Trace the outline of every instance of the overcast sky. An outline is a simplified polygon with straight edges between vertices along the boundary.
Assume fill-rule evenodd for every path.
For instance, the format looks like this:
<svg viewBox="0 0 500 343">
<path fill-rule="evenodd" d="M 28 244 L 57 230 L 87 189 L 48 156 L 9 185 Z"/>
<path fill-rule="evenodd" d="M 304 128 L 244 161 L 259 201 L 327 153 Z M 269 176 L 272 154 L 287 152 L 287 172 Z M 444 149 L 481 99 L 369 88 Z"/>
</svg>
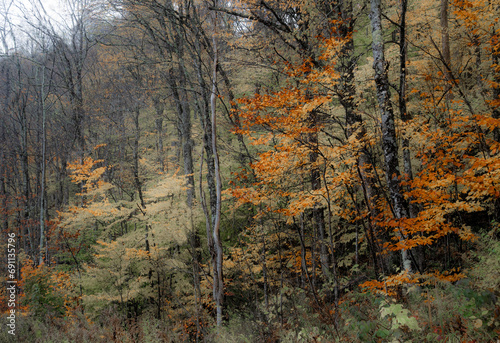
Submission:
<svg viewBox="0 0 500 343">
<path fill-rule="evenodd" d="M 38 7 L 40 3 L 43 7 L 51 17 L 57 18 L 59 14 L 64 14 L 64 6 L 62 0 L 0 0 L 1 5 L 0 10 L 2 13 L 2 18 L 7 11 L 9 17 L 12 21 L 16 21 L 16 24 L 19 24 L 18 21 L 22 21 L 24 16 L 33 17 L 33 8 L 35 3 Z"/>
<path fill-rule="evenodd" d="M 31 31 L 33 27 L 37 25 L 39 16 L 45 17 L 53 23 L 55 30 L 59 27 L 67 27 L 70 18 L 64 13 L 68 13 L 67 8 L 67 0 L 0 0 L 0 40 L 2 40 L 0 47 L 0 53 L 5 53 L 5 44 L 11 52 L 14 48 L 14 43 L 11 36 L 5 32 L 12 31 L 16 38 L 16 46 L 26 43 L 26 31 Z M 39 8 L 38 12 L 35 8 L 36 5 Z M 44 8 L 41 10 L 40 4 Z"/>
</svg>

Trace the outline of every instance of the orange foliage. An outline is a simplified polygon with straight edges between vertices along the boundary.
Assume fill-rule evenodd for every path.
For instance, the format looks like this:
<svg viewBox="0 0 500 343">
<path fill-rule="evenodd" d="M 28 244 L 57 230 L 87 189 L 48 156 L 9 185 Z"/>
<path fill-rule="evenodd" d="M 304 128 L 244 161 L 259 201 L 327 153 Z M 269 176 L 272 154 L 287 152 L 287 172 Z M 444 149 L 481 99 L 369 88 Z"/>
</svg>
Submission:
<svg viewBox="0 0 500 343">
<path fill-rule="evenodd" d="M 74 183 L 82 183 L 85 191 L 88 192 L 97 188 L 101 187 L 104 183 L 101 179 L 102 174 L 106 171 L 106 167 L 99 167 L 95 168 L 98 164 L 103 162 L 103 160 L 94 160 L 90 157 L 86 157 L 81 161 L 75 161 L 72 163 L 68 163 L 68 169 L 73 170 L 70 174 L 71 181 Z M 83 195 L 82 193 L 77 195 Z"/>
<path fill-rule="evenodd" d="M 41 307 L 44 310 L 63 311 L 65 317 L 75 317 L 75 311 L 80 307 L 81 297 L 75 293 L 76 287 L 71 280 L 71 276 L 66 272 L 56 270 L 54 267 L 49 267 L 44 264 L 35 266 L 32 260 L 25 260 L 21 269 L 21 279 L 18 285 L 21 291 L 19 301 L 21 312 L 25 314 L 33 312 L 39 312 Z"/>
<path fill-rule="evenodd" d="M 469 226 L 455 219 L 460 214 L 472 214 L 484 211 L 494 212 L 495 203 L 500 197 L 500 143 L 494 139 L 493 132 L 500 129 L 500 120 L 492 115 L 492 111 L 499 108 L 500 99 L 486 100 L 473 111 L 462 89 L 461 80 L 446 81 L 442 71 L 434 69 L 421 61 L 415 64 L 418 71 L 411 82 L 417 82 L 408 95 L 413 95 L 411 106 L 427 114 L 398 124 L 399 134 L 410 139 L 412 152 L 418 161 L 414 167 L 413 179 L 401 180 L 406 200 L 416 209 L 415 217 L 396 220 L 383 194 L 385 190 L 383 183 L 370 185 L 380 192 L 371 209 L 367 208 L 360 190 L 362 183 L 359 170 L 372 180 L 377 180 L 382 173 L 377 166 L 359 166 L 358 157 L 362 149 L 376 149 L 379 142 L 376 129 L 371 132 L 369 126 L 352 128 L 365 131 L 363 137 L 353 134 L 344 140 L 334 136 L 335 127 L 317 113 L 333 116 L 337 95 L 334 90 L 342 76 L 336 73 L 336 61 L 345 41 L 332 34 L 332 38 L 323 40 L 323 49 L 319 59 L 324 65 L 319 66 L 308 59 L 296 64 L 287 63 L 285 70 L 289 78 L 287 85 L 278 90 L 238 100 L 242 106 L 240 111 L 241 127 L 234 131 L 248 137 L 260 151 L 257 160 L 251 164 L 252 173 L 236 173 L 231 189 L 226 192 L 236 198 L 236 206 L 251 204 L 261 209 L 255 220 L 270 212 L 284 217 L 290 225 L 309 209 L 320 207 L 330 208 L 330 216 L 337 216 L 357 225 L 364 221 L 370 221 L 378 231 L 375 238 L 382 254 L 424 246 L 431 247 L 444 237 L 455 233 L 462 241 L 472 241 L 477 238 Z M 452 5 L 457 19 L 479 42 L 490 53 L 499 49 L 498 32 L 492 31 L 492 24 L 499 20 L 491 16 L 491 4 L 487 1 L 453 0 Z M 425 275 L 393 275 L 383 283 L 375 280 L 364 285 L 374 288 L 392 287 L 404 283 L 417 283 Z M 307 183 L 313 171 L 321 172 L 321 187 L 314 188 Z M 485 72 L 484 78 L 494 87 L 498 87 L 491 78 L 499 67 L 494 65 Z M 451 281 L 462 275 L 444 273 L 433 276 Z M 290 256 L 296 269 L 301 267 L 295 251 Z M 452 96 L 443 100 L 448 93 Z"/>
<path fill-rule="evenodd" d="M 364 289 L 365 292 L 371 291 L 369 292 L 377 293 L 396 298 L 398 290 L 401 286 L 418 285 L 424 286 L 427 285 L 433 285 L 437 282 L 456 282 L 466 276 L 456 268 L 449 271 L 440 272 L 436 270 L 432 272 L 422 274 L 418 273 L 409 274 L 405 271 L 399 274 L 386 277 L 383 281 L 371 280 L 365 282 L 359 285 Z"/>
</svg>

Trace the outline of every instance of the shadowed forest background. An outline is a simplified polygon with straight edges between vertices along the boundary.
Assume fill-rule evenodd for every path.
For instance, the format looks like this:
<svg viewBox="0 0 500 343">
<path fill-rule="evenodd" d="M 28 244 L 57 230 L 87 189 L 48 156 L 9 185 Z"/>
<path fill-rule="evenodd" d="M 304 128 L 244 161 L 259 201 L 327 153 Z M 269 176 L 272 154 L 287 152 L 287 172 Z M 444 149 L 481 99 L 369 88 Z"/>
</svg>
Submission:
<svg viewBox="0 0 500 343">
<path fill-rule="evenodd" d="M 46 11 L 42 1 L 22 2 L 2 0 L 0 12 L 0 217 L 2 257 L 0 298 L 1 342 L 496 342 L 500 337 L 500 47 L 499 3 L 486 0 L 304 0 L 288 1 L 266 0 L 65 0 L 57 14 Z M 5 324 L 10 310 L 7 282 L 9 276 L 8 239 L 16 236 L 16 337 L 9 334 Z"/>
</svg>

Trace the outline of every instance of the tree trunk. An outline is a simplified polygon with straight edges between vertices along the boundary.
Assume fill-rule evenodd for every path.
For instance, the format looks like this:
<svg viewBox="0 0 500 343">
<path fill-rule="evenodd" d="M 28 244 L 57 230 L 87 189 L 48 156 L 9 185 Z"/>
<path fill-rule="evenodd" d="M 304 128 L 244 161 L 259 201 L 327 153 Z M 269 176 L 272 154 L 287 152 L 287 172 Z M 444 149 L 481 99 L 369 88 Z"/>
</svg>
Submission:
<svg viewBox="0 0 500 343">
<path fill-rule="evenodd" d="M 220 227 L 221 205 L 221 192 L 222 190 L 219 166 L 219 160 L 217 148 L 216 112 L 217 86 L 217 71 L 218 57 L 216 39 L 214 34 L 213 41 L 214 57 L 211 100 L 212 124 L 212 148 L 214 155 L 216 186 L 217 203 L 216 216 L 213 231 L 213 239 L 216 251 L 216 260 L 214 264 L 215 269 L 214 272 L 214 297 L 217 307 L 217 326 L 221 328 L 222 322 L 222 311 L 224 291 L 223 276 L 223 258 L 222 243 L 220 239 Z"/>
<path fill-rule="evenodd" d="M 194 192 L 194 176 L 193 174 L 194 170 L 192 154 L 192 144 L 193 144 L 191 132 L 191 112 L 188 95 L 186 90 L 187 86 L 185 71 L 184 67 L 182 65 L 179 73 L 180 77 L 179 80 L 182 108 L 181 124 L 182 136 L 182 146 L 183 156 L 184 172 L 187 177 L 187 198 L 188 206 L 192 207 L 195 195 Z"/>
<path fill-rule="evenodd" d="M 0 193 L 2 200 L 2 224 L 2 228 L 3 232 L 8 232 L 9 224 L 9 218 L 7 198 L 6 176 L 6 172 L 4 168 L 5 162 L 5 156 L 3 150 L 1 154 L 0 167 Z"/>
<path fill-rule="evenodd" d="M 25 232 L 22 235 L 27 236 L 29 245 L 28 255 L 35 254 L 34 238 L 32 234 L 30 220 L 30 211 L 31 203 L 30 199 L 31 195 L 31 191 L 29 170 L 28 149 L 28 138 L 27 121 L 25 107 L 19 110 L 22 111 L 21 116 L 21 147 L 20 158 L 22 173 L 22 191 L 24 199 L 23 200 L 24 215 L 23 219 Z"/>
<path fill-rule="evenodd" d="M 158 97 L 154 97 L 153 100 L 156 113 L 155 123 L 157 136 L 156 143 L 157 157 L 158 163 L 160 167 L 160 171 L 163 172 L 165 171 L 165 165 L 163 149 L 163 119 L 164 105 Z"/>
<path fill-rule="evenodd" d="M 322 272 L 325 279 L 329 278 L 331 273 L 330 268 L 330 261 L 326 241 L 325 228 L 324 209 L 318 202 L 312 210 L 312 213 L 319 240 L 319 248 L 321 267 Z M 310 175 L 311 175 L 311 187 L 312 191 L 321 190 L 321 176 L 319 168 L 313 165 L 317 162 L 318 156 L 318 136 L 317 131 L 313 133 L 309 134 L 309 142 L 311 150 L 309 157 L 312 167 Z M 313 112 L 309 115 L 311 120 L 310 127 L 313 128 L 318 127 L 317 118 L 317 114 Z"/>
<path fill-rule="evenodd" d="M 44 260 L 44 255 L 45 229 L 45 187 L 46 161 L 46 118 L 45 99 L 44 82 L 45 68 L 42 68 L 41 83 L 41 90 L 40 95 L 41 99 L 42 123 L 42 147 L 41 174 L 41 182 L 40 205 L 40 227 L 39 260 L 40 266 Z"/>
<path fill-rule="evenodd" d="M 345 112 L 346 129 L 345 134 L 348 140 L 354 133 L 359 141 L 365 140 L 366 130 L 364 126 L 362 117 L 357 110 L 355 101 L 356 97 L 355 79 L 354 72 L 357 62 L 357 57 L 354 53 L 354 40 L 353 36 L 354 24 L 352 5 L 351 1 L 341 1 L 336 3 L 335 10 L 331 13 L 338 13 L 340 22 L 339 27 L 336 31 L 339 38 L 345 41 L 340 53 L 337 68 L 340 76 L 338 88 L 336 89 L 340 102 Z M 376 182 L 367 171 L 373 168 L 367 149 L 364 145 L 357 160 L 358 171 L 366 205 L 369 210 L 369 214 L 367 220 L 369 221 L 368 228 L 375 226 L 375 219 L 377 215 L 376 208 Z M 374 232 L 366 230 L 366 225 L 363 223 L 374 261 L 375 274 L 378 274 L 376 256 L 375 238 L 369 236 Z"/>
<path fill-rule="evenodd" d="M 142 209 L 146 207 L 143 196 L 142 187 L 142 183 L 139 176 L 139 149 L 140 127 L 139 122 L 140 110 L 139 106 L 136 106 L 134 113 L 135 134 L 134 138 L 133 153 L 133 165 L 134 181 L 136 189 L 138 193 Z"/>
<path fill-rule="evenodd" d="M 184 84 L 177 86 L 176 80 L 179 75 L 175 75 L 173 68 L 170 68 L 169 73 L 169 83 L 173 96 L 177 111 L 178 125 L 179 136 L 180 135 L 184 169 L 184 174 L 187 175 L 187 205 L 192 208 L 194 196 L 194 184 L 193 167 L 192 150 L 191 127 L 191 117 L 190 108 L 188 102 L 187 95 L 185 92 L 181 95 L 179 91 L 183 86 L 186 86 L 185 82 L 185 78 L 181 76 L 179 79 L 184 80 Z M 183 74 L 182 69 L 179 74 Z"/>
<path fill-rule="evenodd" d="M 384 47 L 382 25 L 381 20 L 382 16 L 380 6 L 381 0 L 371 0 L 371 11 L 370 16 L 372 31 L 372 46 L 374 61 L 373 67 L 375 71 L 375 80 L 382 125 L 382 145 L 385 161 L 385 172 L 390 195 L 390 199 L 393 212 L 396 219 L 401 219 L 407 217 L 407 213 L 399 181 L 400 179 L 400 174 L 398 162 L 398 144 L 396 138 L 394 115 L 391 103 L 390 96 L 388 75 L 387 71 L 388 65 L 384 55 Z M 402 262 L 404 270 L 411 273 L 411 261 L 406 250 L 402 250 Z M 399 239 L 404 239 L 399 232 Z"/>
<path fill-rule="evenodd" d="M 496 83 L 496 87 L 493 87 L 493 101 L 500 101 L 500 70 L 497 69 L 500 64 L 500 34 L 496 34 L 492 40 L 493 45 L 492 48 L 492 60 L 493 64 L 497 66 L 497 68 L 493 70 L 494 76 L 494 82 Z M 494 106 L 492 116 L 496 119 L 500 119 L 500 106 Z M 500 128 L 496 127 L 494 130 L 494 139 L 498 142 L 500 142 Z"/>
<path fill-rule="evenodd" d="M 207 169 L 207 174 L 206 178 L 209 192 L 210 220 L 210 225 L 212 229 L 215 224 L 216 213 L 217 209 L 217 201 L 215 175 L 215 166 L 212 139 L 212 131 L 213 133 L 212 121 L 210 113 L 210 94 L 211 92 L 203 76 L 203 72 L 202 68 L 203 62 L 201 59 L 202 53 L 201 48 L 201 44 L 199 41 L 199 35 L 198 28 L 196 28 L 196 37 L 195 46 L 198 50 L 196 54 L 193 54 L 193 57 L 201 95 L 201 104 L 198 100 L 199 117 L 201 126 L 203 129 L 203 145 L 206 153 Z"/>
<path fill-rule="evenodd" d="M 451 57 L 449 36 L 448 21 L 448 0 L 441 0 L 440 5 L 440 22 L 442 37 L 442 52 L 443 62 L 445 65 L 444 69 L 444 73 L 446 80 L 448 84 L 448 88 L 451 87 L 453 78 L 451 70 Z"/>
</svg>

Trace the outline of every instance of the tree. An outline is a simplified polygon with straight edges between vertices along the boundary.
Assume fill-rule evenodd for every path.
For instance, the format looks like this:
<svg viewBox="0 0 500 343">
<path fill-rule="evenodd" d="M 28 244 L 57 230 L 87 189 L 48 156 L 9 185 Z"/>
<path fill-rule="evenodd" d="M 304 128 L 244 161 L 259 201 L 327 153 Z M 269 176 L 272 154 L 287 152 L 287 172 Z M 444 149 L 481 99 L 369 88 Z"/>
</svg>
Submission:
<svg viewBox="0 0 500 343">
<path fill-rule="evenodd" d="M 395 129 L 395 119 L 390 99 L 390 93 L 387 66 L 384 53 L 383 31 L 381 22 L 382 18 L 381 7 L 381 2 L 378 0 L 372 0 L 370 16 L 372 31 L 372 46 L 374 62 L 373 67 L 375 71 L 375 81 L 377 88 L 377 95 L 382 126 L 382 147 L 384 152 L 385 164 L 385 172 L 390 195 L 391 209 L 396 219 L 400 219 L 408 217 L 400 183 L 401 174 L 399 170 L 398 153 L 398 146 Z M 405 249 L 401 250 L 403 267 L 407 272 L 411 272 L 411 261 L 409 256 Z"/>
</svg>

